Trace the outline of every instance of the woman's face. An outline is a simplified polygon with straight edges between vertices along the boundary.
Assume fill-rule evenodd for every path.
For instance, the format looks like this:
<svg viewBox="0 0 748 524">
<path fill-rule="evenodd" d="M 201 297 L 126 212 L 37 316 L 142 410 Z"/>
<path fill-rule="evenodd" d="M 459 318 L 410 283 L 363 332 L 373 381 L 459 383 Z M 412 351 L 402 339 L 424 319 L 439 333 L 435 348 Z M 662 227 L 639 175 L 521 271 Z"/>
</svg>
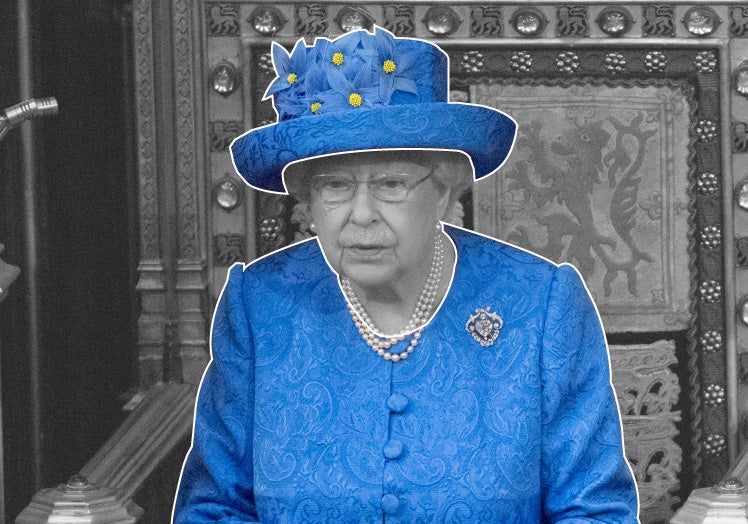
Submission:
<svg viewBox="0 0 748 524">
<path fill-rule="evenodd" d="M 309 161 L 305 174 L 308 184 L 317 179 L 310 192 L 310 208 L 320 244 L 328 262 L 339 275 L 348 277 L 352 282 L 362 288 L 396 288 L 409 279 L 419 282 L 430 269 L 436 224 L 442 219 L 447 206 L 449 191 L 439 188 L 431 175 L 435 166 L 412 162 L 407 151 L 381 151 L 337 155 Z M 368 180 L 392 180 L 388 177 L 406 181 L 408 187 L 419 181 L 401 202 L 384 201 L 374 195 Z M 350 200 L 331 202 L 319 188 L 321 179 L 327 185 L 331 179 L 326 177 L 332 177 L 334 186 L 342 178 L 356 181 Z"/>
</svg>

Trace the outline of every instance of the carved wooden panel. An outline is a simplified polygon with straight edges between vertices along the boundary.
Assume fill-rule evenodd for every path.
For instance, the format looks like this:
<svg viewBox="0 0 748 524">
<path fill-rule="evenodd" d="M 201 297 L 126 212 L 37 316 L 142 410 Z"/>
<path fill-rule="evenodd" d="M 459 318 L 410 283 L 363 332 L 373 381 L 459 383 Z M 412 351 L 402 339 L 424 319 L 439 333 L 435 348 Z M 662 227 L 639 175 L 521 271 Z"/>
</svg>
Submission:
<svg viewBox="0 0 748 524">
<path fill-rule="evenodd" d="M 622 417 L 626 454 L 635 476 L 640 498 L 640 513 L 642 522 L 656 522 L 668 520 L 673 514 L 673 507 L 681 501 L 677 493 L 680 486 L 679 481 L 683 454 L 680 445 L 675 442 L 680 433 L 676 425 L 681 419 L 681 411 L 673 409 L 679 401 L 681 389 L 677 376 L 669 367 L 677 363 L 674 341 L 662 340 L 652 344 L 610 346 L 612 377 Z"/>
<path fill-rule="evenodd" d="M 518 121 L 520 135 L 502 174 L 477 183 L 474 224 L 479 231 L 501 238 L 558 262 L 569 261 L 578 267 L 597 303 L 607 331 L 673 331 L 687 328 L 690 320 L 689 305 L 688 207 L 689 85 L 657 80 L 648 85 L 613 80 L 599 85 L 555 84 L 523 82 L 473 85 L 471 98 L 476 102 L 504 110 Z"/>
</svg>

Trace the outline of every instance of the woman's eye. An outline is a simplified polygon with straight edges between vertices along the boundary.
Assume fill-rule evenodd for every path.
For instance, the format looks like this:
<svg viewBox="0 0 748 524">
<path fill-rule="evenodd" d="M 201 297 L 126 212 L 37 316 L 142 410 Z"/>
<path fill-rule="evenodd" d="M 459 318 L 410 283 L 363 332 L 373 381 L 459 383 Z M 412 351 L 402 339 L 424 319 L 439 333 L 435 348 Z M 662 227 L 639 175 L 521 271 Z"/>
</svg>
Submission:
<svg viewBox="0 0 748 524">
<path fill-rule="evenodd" d="M 386 178 L 378 181 L 377 183 L 381 188 L 391 190 L 399 189 L 405 187 L 406 187 L 404 181 L 398 178 Z"/>
<path fill-rule="evenodd" d="M 325 181 L 325 187 L 332 190 L 338 190 L 347 189 L 351 184 L 351 182 L 344 179 L 333 179 Z"/>
</svg>

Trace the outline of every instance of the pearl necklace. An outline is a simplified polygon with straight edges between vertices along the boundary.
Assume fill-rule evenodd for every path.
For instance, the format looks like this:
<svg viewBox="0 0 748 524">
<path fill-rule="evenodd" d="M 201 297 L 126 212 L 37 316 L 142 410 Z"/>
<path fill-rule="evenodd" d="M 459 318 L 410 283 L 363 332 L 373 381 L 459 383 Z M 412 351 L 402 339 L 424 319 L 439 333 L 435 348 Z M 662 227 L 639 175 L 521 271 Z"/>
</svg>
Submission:
<svg viewBox="0 0 748 524">
<path fill-rule="evenodd" d="M 386 360 L 396 362 L 406 359 L 416 347 L 421 336 L 422 326 L 428 319 L 433 307 L 441 281 L 445 259 L 443 239 L 441 233 L 437 232 L 434 241 L 434 252 L 429 273 L 414 310 L 404 330 L 406 333 L 415 330 L 407 348 L 399 353 L 391 353 L 389 349 L 406 338 L 405 334 L 398 335 L 391 337 L 380 337 L 375 333 L 373 328 L 374 324 L 353 289 L 349 279 L 345 277 L 340 278 L 341 287 L 348 301 L 348 309 L 357 328 L 364 340 L 375 352 Z"/>
</svg>

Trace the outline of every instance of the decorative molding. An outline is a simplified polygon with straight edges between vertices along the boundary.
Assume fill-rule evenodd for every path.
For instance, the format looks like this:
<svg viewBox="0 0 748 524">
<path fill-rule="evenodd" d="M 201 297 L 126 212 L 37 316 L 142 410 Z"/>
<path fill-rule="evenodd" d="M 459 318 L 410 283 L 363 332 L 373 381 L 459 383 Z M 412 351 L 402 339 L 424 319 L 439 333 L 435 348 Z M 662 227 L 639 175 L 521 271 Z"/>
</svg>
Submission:
<svg viewBox="0 0 748 524">
<path fill-rule="evenodd" d="M 200 250 L 198 244 L 198 224 L 197 199 L 198 195 L 197 184 L 195 127 L 195 98 L 193 88 L 194 75 L 193 68 L 194 55 L 192 41 L 192 2 L 185 0 L 173 0 L 174 16 L 174 72 L 175 106 L 176 166 L 179 240 L 178 249 L 179 261 L 200 261 Z"/>
<path fill-rule="evenodd" d="M 642 28 L 644 36 L 675 36 L 675 8 L 671 5 L 644 5 L 642 8 Z"/>
<path fill-rule="evenodd" d="M 589 27 L 587 7 L 582 5 L 562 5 L 557 8 L 557 14 L 556 35 L 560 37 L 584 37 L 589 36 Z"/>
<path fill-rule="evenodd" d="M 160 258 L 159 233 L 158 185 L 156 173 L 156 132 L 154 86 L 154 73 L 152 11 L 151 0 L 135 0 L 133 7 L 134 25 L 135 97 L 137 122 L 140 220 L 140 240 L 141 262 L 158 262 Z"/>
</svg>

